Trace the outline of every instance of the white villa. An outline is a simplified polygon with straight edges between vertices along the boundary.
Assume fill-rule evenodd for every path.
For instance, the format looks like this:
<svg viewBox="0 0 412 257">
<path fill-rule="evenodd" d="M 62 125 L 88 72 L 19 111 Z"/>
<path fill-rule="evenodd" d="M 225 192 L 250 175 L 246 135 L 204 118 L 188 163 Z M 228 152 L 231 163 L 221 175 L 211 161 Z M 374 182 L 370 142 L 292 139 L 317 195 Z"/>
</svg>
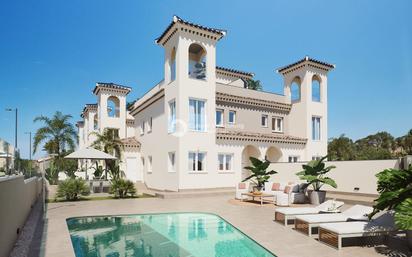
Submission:
<svg viewBox="0 0 412 257">
<path fill-rule="evenodd" d="M 80 148 L 89 146 L 94 140 L 90 132 L 113 128 L 125 146 L 121 162 L 121 168 L 130 180 L 143 182 L 151 189 L 177 191 L 187 189 L 198 189 L 232 187 L 249 173 L 242 168 L 249 165 L 249 157 L 265 158 L 272 162 L 288 162 L 307 161 L 327 154 L 327 73 L 336 66 L 307 57 L 276 70 L 284 79 L 284 95 L 248 89 L 247 85 L 255 74 L 216 66 L 216 52 L 218 41 L 226 36 L 226 31 L 191 23 L 174 16 L 171 23 L 155 42 L 164 48 L 164 78 L 126 110 L 126 98 L 131 88 L 111 83 L 97 83 L 93 91 L 97 98 L 97 104 L 86 104 L 82 113 L 83 121 L 78 122 Z"/>
</svg>

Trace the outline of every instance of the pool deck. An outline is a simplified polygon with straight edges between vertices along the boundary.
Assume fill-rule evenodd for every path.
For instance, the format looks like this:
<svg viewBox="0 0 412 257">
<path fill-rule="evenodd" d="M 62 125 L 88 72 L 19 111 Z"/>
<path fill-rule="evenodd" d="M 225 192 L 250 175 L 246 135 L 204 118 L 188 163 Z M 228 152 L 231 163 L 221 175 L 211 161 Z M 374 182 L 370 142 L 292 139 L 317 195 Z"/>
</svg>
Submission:
<svg viewBox="0 0 412 257">
<path fill-rule="evenodd" d="M 279 257 L 300 257 L 304 256 L 323 257 L 337 256 L 344 257 L 360 256 L 364 257 L 375 256 L 408 256 L 392 250 L 384 245 L 374 246 L 348 246 L 339 251 L 323 244 L 296 231 L 290 227 L 286 227 L 274 221 L 274 205 L 261 206 L 252 204 L 238 204 L 228 196 L 218 196 L 214 197 L 190 198 L 163 199 L 157 198 L 150 198 L 119 200 L 109 200 L 55 203 L 48 204 L 41 242 L 40 253 L 35 256 L 57 257 L 75 257 L 65 218 L 83 216 L 106 215 L 135 214 L 177 212 L 207 212 L 219 215 Z"/>
</svg>

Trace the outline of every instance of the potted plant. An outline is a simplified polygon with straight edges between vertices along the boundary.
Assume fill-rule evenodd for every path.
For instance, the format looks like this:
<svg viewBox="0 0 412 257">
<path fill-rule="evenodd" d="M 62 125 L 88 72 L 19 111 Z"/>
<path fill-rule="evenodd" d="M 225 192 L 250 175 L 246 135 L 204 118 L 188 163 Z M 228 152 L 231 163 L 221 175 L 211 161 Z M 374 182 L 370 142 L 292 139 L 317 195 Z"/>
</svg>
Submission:
<svg viewBox="0 0 412 257">
<path fill-rule="evenodd" d="M 264 185 L 264 183 L 268 181 L 271 175 L 278 173 L 275 170 L 267 171 L 268 167 L 269 167 L 270 163 L 268 160 L 262 161 L 256 158 L 252 157 L 249 158 L 253 166 L 248 166 L 243 168 L 249 170 L 253 173 L 242 181 L 244 182 L 249 180 L 253 181 L 251 182 L 257 185 L 255 186 L 254 187 L 254 193 L 259 194 L 261 194 L 261 190 L 263 189 Z"/>
<path fill-rule="evenodd" d="M 328 172 L 336 167 L 332 165 L 326 167 L 325 159 L 327 159 L 327 155 L 318 160 L 313 160 L 302 166 L 303 170 L 295 174 L 302 180 L 306 180 L 308 182 L 303 186 L 303 190 L 312 184 L 313 191 L 309 192 L 309 197 L 311 204 L 320 204 L 324 202 L 326 197 L 326 191 L 321 190 L 322 186 L 326 184 L 334 188 L 338 188 L 336 182 L 332 178 L 325 176 Z"/>
<path fill-rule="evenodd" d="M 376 176 L 378 180 L 377 185 L 377 190 L 379 193 L 379 197 L 375 200 L 374 211 L 369 216 L 370 218 L 381 210 L 395 210 L 395 222 L 398 228 L 406 231 L 409 246 L 412 250 L 412 165 L 408 168 L 403 170 L 393 169 L 387 169 L 378 173 Z"/>
</svg>

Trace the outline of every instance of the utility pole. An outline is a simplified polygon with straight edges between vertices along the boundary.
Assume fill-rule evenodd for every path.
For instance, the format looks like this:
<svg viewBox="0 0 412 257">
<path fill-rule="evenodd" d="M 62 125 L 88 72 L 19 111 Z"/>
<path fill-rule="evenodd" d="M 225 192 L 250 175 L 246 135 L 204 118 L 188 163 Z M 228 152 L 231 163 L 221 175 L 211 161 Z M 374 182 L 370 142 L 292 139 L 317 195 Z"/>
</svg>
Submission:
<svg viewBox="0 0 412 257">
<path fill-rule="evenodd" d="M 15 147 L 14 152 L 15 150 L 14 157 L 15 159 L 17 155 L 18 154 L 16 154 L 18 150 L 18 142 L 17 144 L 18 136 L 18 110 L 17 108 L 13 109 L 12 108 L 9 108 L 5 109 L 5 110 L 10 112 L 15 111 Z M 15 161 L 15 164 L 17 164 L 19 163 Z M 15 169 L 17 168 L 18 170 L 18 167 L 14 167 Z"/>
<path fill-rule="evenodd" d="M 29 132 L 25 132 L 25 134 L 28 134 L 30 138 L 29 139 L 29 172 L 31 177 L 32 165 L 32 133 L 31 131 Z"/>
</svg>

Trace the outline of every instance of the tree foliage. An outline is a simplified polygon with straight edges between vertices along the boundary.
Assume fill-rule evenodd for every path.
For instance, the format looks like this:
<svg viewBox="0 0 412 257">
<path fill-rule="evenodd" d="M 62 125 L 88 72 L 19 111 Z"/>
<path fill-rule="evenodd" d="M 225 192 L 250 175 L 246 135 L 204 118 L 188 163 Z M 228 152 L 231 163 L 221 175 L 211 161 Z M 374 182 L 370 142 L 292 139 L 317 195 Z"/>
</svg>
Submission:
<svg viewBox="0 0 412 257">
<path fill-rule="evenodd" d="M 246 88 L 254 90 L 258 90 L 259 91 L 263 90 L 263 87 L 260 81 L 261 80 L 257 80 L 249 79 L 246 84 Z"/>
<path fill-rule="evenodd" d="M 253 166 L 248 166 L 243 168 L 249 170 L 250 170 L 252 174 L 243 180 L 244 181 L 251 180 L 260 188 L 264 186 L 264 183 L 268 181 L 271 175 L 278 173 L 275 170 L 267 171 L 268 166 L 269 167 L 270 163 L 268 160 L 262 161 L 256 158 L 250 156 L 250 160 Z"/>
<path fill-rule="evenodd" d="M 320 191 L 320 190 L 324 184 L 337 188 L 336 182 L 331 178 L 326 176 L 327 173 L 336 167 L 332 165 L 326 167 L 325 161 L 329 156 L 325 156 L 318 160 L 313 160 L 302 166 L 303 170 L 295 174 L 302 180 L 306 180 L 307 182 L 306 187 L 312 185 L 314 191 Z"/>
<path fill-rule="evenodd" d="M 33 153 L 36 153 L 40 144 L 44 142 L 44 150 L 51 154 L 56 154 L 60 157 L 68 150 L 73 151 L 75 147 L 77 139 L 77 134 L 73 124 L 69 122 L 72 117 L 71 115 L 66 115 L 58 111 L 50 118 L 42 115 L 35 118 L 33 122 L 42 122 L 44 127 L 40 127 L 36 132 L 34 136 L 33 149 Z"/>
<path fill-rule="evenodd" d="M 330 139 L 328 145 L 328 152 L 329 160 L 333 161 L 354 160 L 368 160 L 391 159 L 406 155 L 407 154 L 412 154 L 412 129 L 406 135 L 398 138 L 395 138 L 390 134 L 386 132 L 381 132 L 359 139 L 354 142 L 349 138 L 344 135 L 337 138 Z"/>
<path fill-rule="evenodd" d="M 407 229 L 412 229 L 412 166 L 405 170 L 387 169 L 377 174 L 376 177 L 378 178 L 377 189 L 379 196 L 375 201 L 374 210 L 368 217 L 371 217 L 378 212 L 386 209 L 389 210 L 395 210 L 395 221 L 400 228 Z"/>
</svg>

